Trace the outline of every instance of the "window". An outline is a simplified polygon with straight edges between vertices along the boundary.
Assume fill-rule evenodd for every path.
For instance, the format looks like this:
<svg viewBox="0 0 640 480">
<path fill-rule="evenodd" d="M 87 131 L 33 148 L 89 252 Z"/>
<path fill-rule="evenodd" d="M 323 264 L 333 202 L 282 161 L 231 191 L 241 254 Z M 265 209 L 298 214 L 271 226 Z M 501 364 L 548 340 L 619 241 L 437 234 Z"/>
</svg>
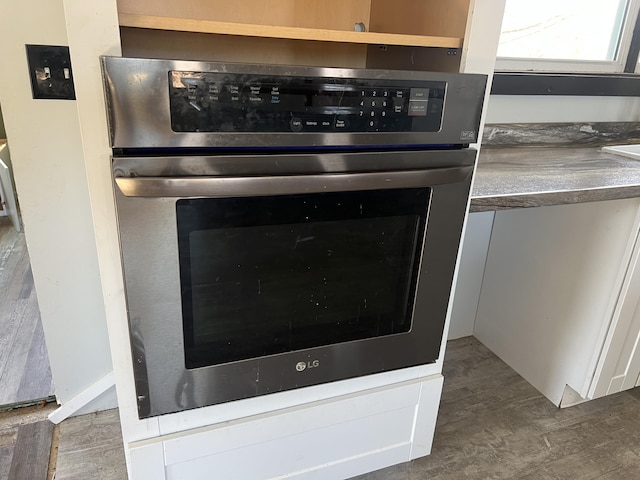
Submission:
<svg viewBox="0 0 640 480">
<path fill-rule="evenodd" d="M 498 50 L 496 70 L 516 71 L 617 73 L 638 71 L 638 29 L 637 22 L 640 0 L 507 0 Z"/>
</svg>

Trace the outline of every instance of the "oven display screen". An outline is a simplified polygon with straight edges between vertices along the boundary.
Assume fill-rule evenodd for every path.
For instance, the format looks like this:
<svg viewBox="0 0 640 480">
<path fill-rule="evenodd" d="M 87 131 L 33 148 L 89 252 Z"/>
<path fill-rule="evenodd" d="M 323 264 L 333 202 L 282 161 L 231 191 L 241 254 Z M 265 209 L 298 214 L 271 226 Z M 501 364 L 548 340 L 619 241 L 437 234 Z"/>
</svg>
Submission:
<svg viewBox="0 0 640 480">
<path fill-rule="evenodd" d="M 255 358 L 298 350 L 406 332 L 410 331 L 416 278 L 430 194 L 430 188 L 416 189 L 238 198 L 178 200 L 177 209 L 186 367 L 193 368 Z"/>
</svg>

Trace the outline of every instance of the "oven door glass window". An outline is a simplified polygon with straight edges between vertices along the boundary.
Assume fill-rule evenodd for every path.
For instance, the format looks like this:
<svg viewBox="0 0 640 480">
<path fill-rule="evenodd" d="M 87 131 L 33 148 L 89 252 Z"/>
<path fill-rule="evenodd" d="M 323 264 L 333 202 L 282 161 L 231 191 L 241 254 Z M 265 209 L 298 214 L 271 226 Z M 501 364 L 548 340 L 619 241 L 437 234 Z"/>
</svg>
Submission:
<svg viewBox="0 0 640 480">
<path fill-rule="evenodd" d="M 215 365 L 333 344 L 403 333 L 410 330 L 416 284 L 431 192 L 429 188 L 405 189 L 232 198 L 179 199 L 176 204 L 180 263 L 185 358 L 187 369 Z"/>
</svg>

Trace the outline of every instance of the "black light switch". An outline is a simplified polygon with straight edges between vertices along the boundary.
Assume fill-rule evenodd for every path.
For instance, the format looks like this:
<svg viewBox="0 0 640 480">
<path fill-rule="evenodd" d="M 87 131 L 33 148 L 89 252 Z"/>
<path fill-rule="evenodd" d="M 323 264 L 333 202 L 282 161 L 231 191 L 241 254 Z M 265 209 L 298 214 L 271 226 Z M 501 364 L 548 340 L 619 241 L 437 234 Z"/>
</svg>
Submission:
<svg viewBox="0 0 640 480">
<path fill-rule="evenodd" d="M 65 46 L 26 45 L 27 57 L 30 74 L 33 97 L 35 99 L 53 99 L 76 100 L 70 59 L 69 48 Z"/>
</svg>

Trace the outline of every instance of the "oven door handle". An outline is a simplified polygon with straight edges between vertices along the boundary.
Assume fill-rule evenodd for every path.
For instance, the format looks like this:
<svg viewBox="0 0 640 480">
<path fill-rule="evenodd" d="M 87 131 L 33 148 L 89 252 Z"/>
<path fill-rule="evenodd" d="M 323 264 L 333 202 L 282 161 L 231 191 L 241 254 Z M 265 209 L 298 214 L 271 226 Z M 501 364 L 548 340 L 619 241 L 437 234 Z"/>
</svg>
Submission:
<svg viewBox="0 0 640 480">
<path fill-rule="evenodd" d="M 211 197 L 258 196 L 347 191 L 356 190 L 372 190 L 402 188 L 416 188 L 455 183 L 465 181 L 473 173 L 473 165 L 429 169 L 356 173 L 337 173 L 311 175 L 231 177 L 213 176 L 185 177 L 116 177 L 115 181 L 122 194 L 128 197 Z"/>
</svg>

